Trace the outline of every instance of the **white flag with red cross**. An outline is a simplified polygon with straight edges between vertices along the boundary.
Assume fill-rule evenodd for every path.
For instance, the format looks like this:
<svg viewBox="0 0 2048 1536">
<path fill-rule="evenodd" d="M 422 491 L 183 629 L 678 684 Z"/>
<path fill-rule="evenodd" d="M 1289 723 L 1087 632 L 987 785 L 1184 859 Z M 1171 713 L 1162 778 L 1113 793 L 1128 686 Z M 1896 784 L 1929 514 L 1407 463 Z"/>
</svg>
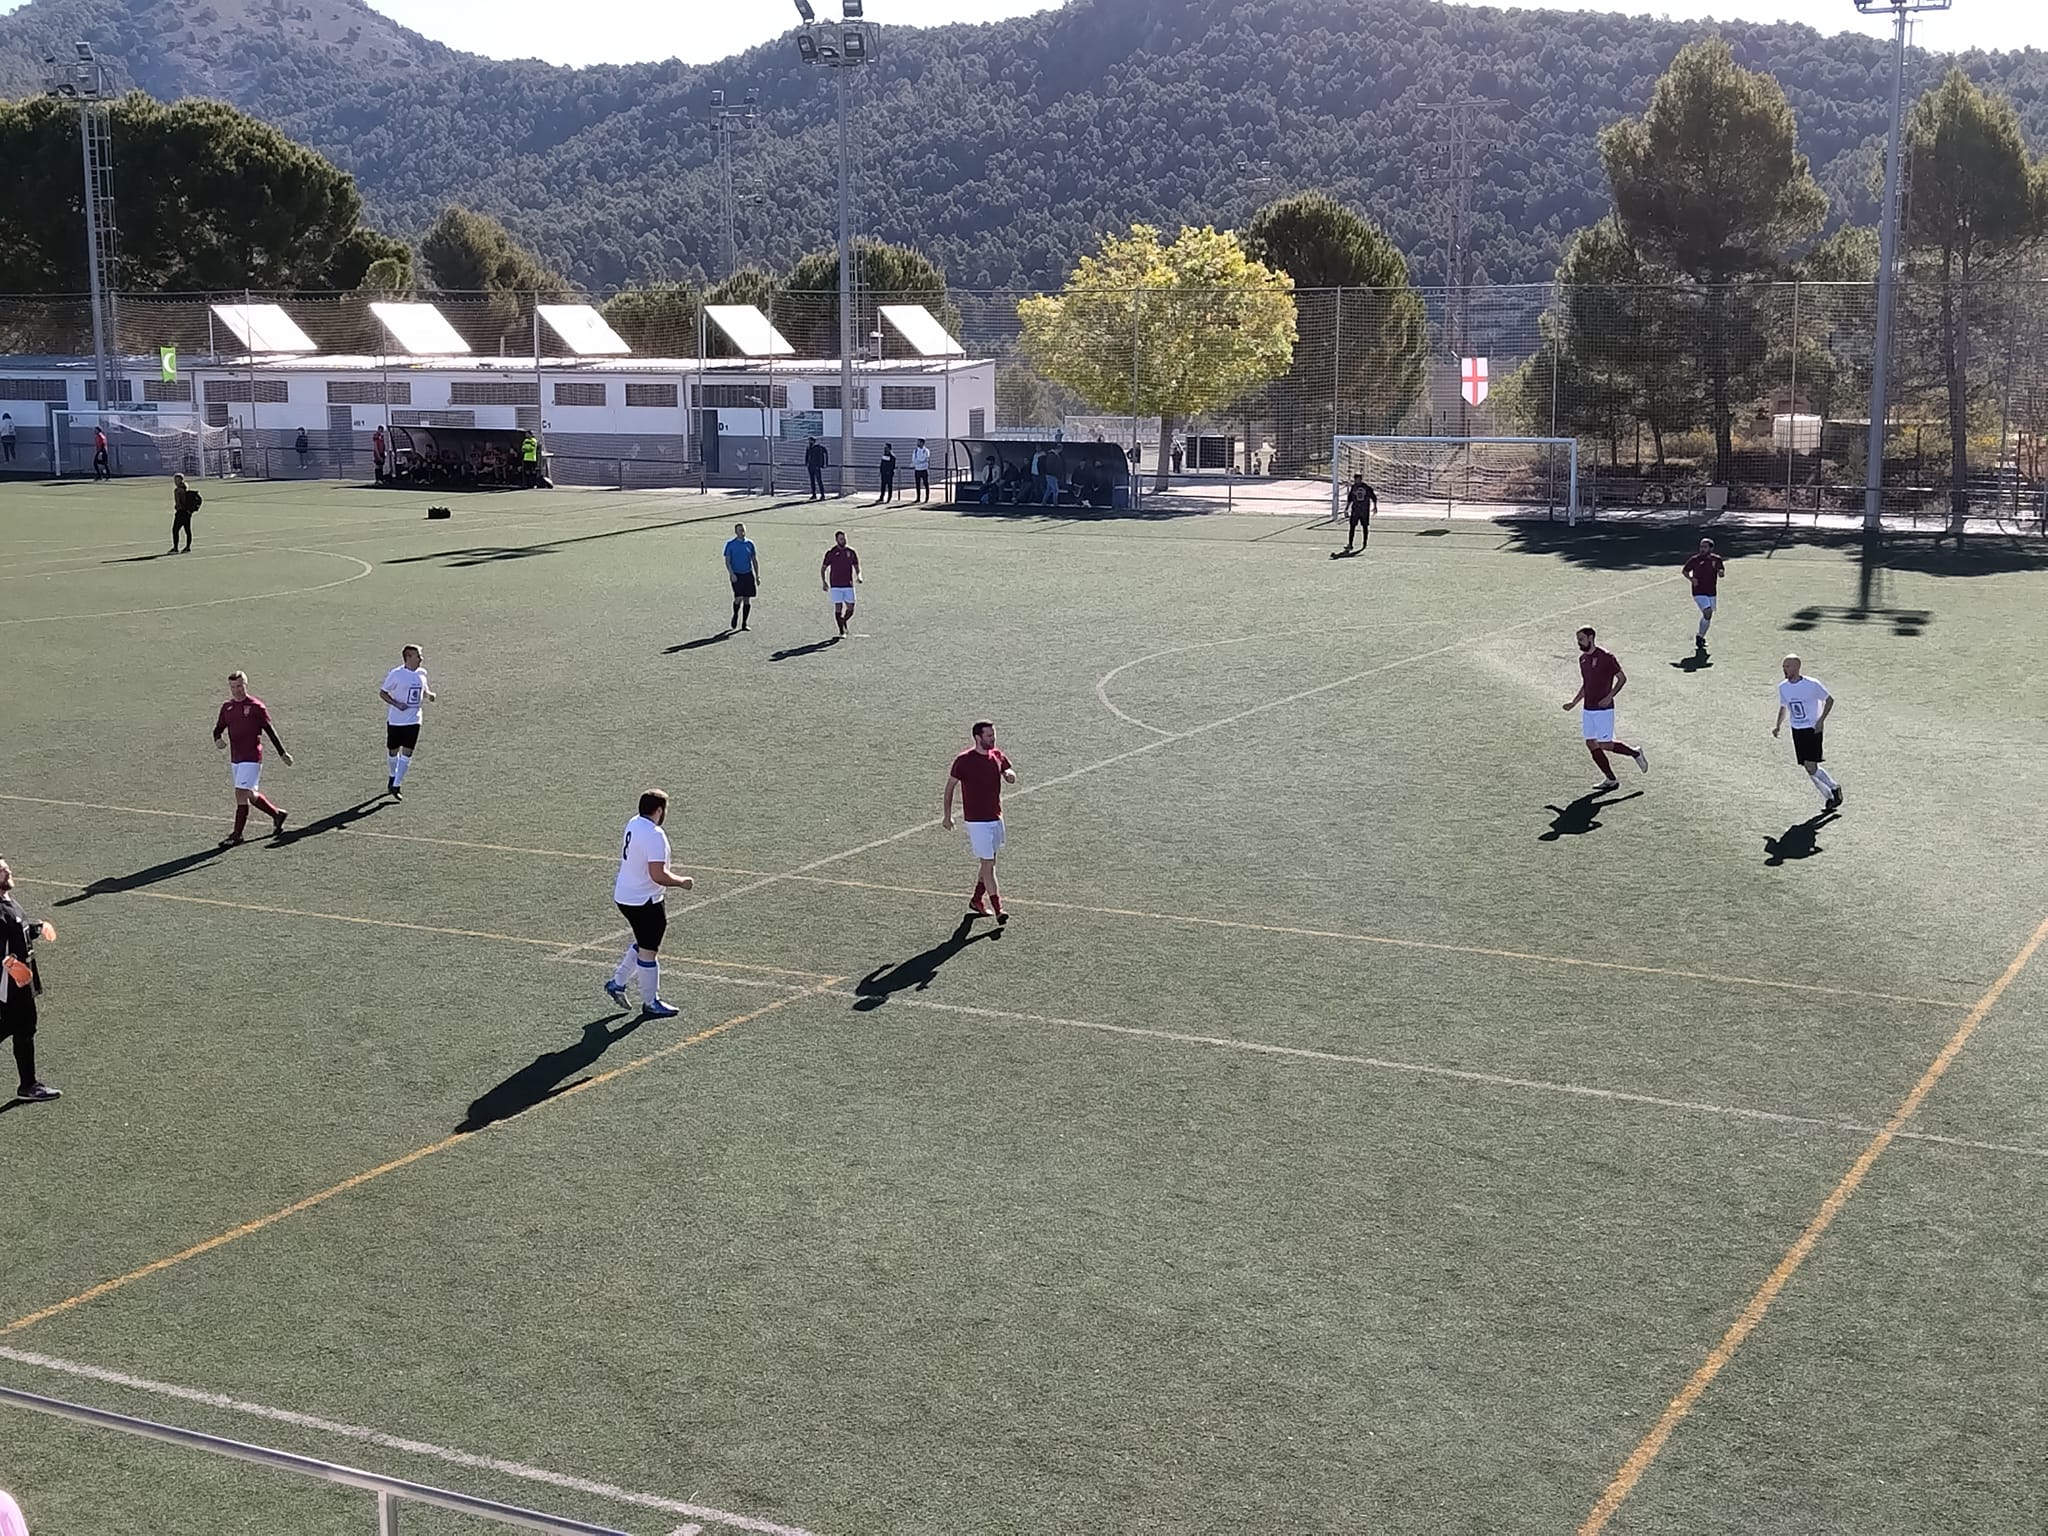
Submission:
<svg viewBox="0 0 2048 1536">
<path fill-rule="evenodd" d="M 1488 397 L 1490 390 L 1487 357 L 1469 357 L 1462 359 L 1462 378 L 1461 393 L 1464 400 L 1472 406 L 1482 405 Z"/>
</svg>

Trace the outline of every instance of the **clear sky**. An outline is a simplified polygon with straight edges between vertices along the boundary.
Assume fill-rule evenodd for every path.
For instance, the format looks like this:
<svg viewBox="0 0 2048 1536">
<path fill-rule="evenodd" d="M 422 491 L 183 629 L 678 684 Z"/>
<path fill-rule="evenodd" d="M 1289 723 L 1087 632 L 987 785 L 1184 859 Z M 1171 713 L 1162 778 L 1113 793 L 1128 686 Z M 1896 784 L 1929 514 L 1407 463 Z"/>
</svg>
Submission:
<svg viewBox="0 0 2048 1536">
<path fill-rule="evenodd" d="M 460 48 L 497 57 L 536 55 L 560 63 L 622 62 L 677 57 L 693 63 L 711 63 L 779 35 L 797 20 L 793 0 L 581 0 L 495 0 L 487 6 L 472 0 L 370 0 L 377 9 L 422 33 Z M 1826 32 L 1855 29 L 1884 34 L 1888 23 L 1859 17 L 1851 0 L 1550 0 L 1540 8 L 1619 11 L 1684 19 L 1801 20 Z M 2034 46 L 2048 49 L 2048 0 L 1957 0 L 1952 11 L 1923 19 L 1916 41 L 1936 50 Z M 883 24 L 934 25 L 949 21 L 987 21 L 1049 8 L 1040 0 L 867 0 L 868 17 Z M 833 0 L 814 0 L 820 15 L 837 15 Z"/>
</svg>

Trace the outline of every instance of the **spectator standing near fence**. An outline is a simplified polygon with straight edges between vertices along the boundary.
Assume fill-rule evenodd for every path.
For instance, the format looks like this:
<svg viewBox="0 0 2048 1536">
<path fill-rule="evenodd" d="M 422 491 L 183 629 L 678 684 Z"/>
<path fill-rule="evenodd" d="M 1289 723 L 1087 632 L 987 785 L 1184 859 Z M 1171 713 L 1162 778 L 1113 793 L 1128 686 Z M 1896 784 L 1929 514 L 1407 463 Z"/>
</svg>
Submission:
<svg viewBox="0 0 2048 1536">
<path fill-rule="evenodd" d="M 94 431 L 94 444 L 93 473 L 95 481 L 111 479 L 109 456 L 109 443 L 103 427 L 96 425 Z"/>
<path fill-rule="evenodd" d="M 173 474 L 173 523 L 169 553 L 180 553 L 179 536 L 182 531 L 184 538 L 184 552 L 190 552 L 192 537 L 192 517 L 203 501 L 200 493 L 190 488 L 182 474 Z"/>
<path fill-rule="evenodd" d="M 297 455 L 299 466 L 302 470 L 308 467 L 310 446 L 308 434 L 304 428 L 300 427 L 296 432 L 294 442 L 294 448 Z"/>
<path fill-rule="evenodd" d="M 927 502 L 930 497 L 930 471 L 931 455 L 925 439 L 919 438 L 912 454 L 912 464 L 914 480 L 914 496 L 916 501 Z"/>
<path fill-rule="evenodd" d="M 826 498 L 822 472 L 828 463 L 828 454 L 821 438 L 815 436 L 809 439 L 805 451 L 805 461 L 810 483 L 810 500 L 820 501 Z"/>
<path fill-rule="evenodd" d="M 885 443 L 878 465 L 880 484 L 876 505 L 896 500 L 896 492 L 894 479 L 896 466 L 892 445 Z"/>
<path fill-rule="evenodd" d="M 381 482 L 385 477 L 384 468 L 387 444 L 384 428 L 380 425 L 372 433 L 373 474 L 376 481 Z"/>
<path fill-rule="evenodd" d="M 16 427 L 10 413 L 0 413 L 0 462 L 12 462 L 16 460 L 17 446 Z"/>
</svg>

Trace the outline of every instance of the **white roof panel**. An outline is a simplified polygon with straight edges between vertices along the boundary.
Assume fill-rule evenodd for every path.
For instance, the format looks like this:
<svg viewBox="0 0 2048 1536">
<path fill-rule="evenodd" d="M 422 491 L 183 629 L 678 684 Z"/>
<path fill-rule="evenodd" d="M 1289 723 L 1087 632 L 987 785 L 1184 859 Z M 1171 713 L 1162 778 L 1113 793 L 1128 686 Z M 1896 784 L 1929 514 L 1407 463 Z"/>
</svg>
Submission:
<svg viewBox="0 0 2048 1536">
<path fill-rule="evenodd" d="M 278 305 L 271 304 L 246 304 L 216 303 L 210 307 L 251 353 L 314 353 L 319 348 Z"/>
<path fill-rule="evenodd" d="M 431 304 L 371 303 L 371 309 L 401 350 L 409 354 L 430 356 L 468 353 L 473 349 Z"/>
<path fill-rule="evenodd" d="M 879 313 L 904 339 L 920 357 L 931 358 L 936 357 L 965 356 L 965 348 L 944 329 L 942 324 L 923 305 L 882 305 Z"/>
<path fill-rule="evenodd" d="M 777 356 L 793 356 L 795 349 L 772 324 L 759 308 L 753 305 L 707 305 L 705 312 L 714 324 L 750 359 Z"/>
<path fill-rule="evenodd" d="M 570 350 L 578 356 L 614 356 L 631 354 L 631 348 L 603 318 L 597 309 L 587 304 L 567 305 L 537 305 L 540 316 Z"/>
</svg>

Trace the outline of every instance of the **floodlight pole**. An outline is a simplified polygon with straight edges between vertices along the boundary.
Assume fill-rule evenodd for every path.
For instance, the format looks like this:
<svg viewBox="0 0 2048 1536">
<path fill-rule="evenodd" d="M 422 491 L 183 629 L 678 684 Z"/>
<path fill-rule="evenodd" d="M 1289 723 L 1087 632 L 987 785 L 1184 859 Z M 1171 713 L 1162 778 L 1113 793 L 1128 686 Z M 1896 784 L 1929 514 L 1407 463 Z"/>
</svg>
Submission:
<svg viewBox="0 0 2048 1536">
<path fill-rule="evenodd" d="M 1894 18 L 1894 90 L 1888 134 L 1880 238 L 1876 328 L 1866 458 L 1864 527 L 1873 530 L 1882 527 L 1883 458 L 1889 405 L 1888 390 L 1896 280 L 1906 42 L 1909 17 L 1917 13 L 1949 9 L 1950 0 L 1854 0 L 1858 10 L 1870 15 L 1889 10 Z"/>
<path fill-rule="evenodd" d="M 854 436 L 854 382 L 852 292 L 852 246 L 850 200 L 850 147 L 848 65 L 843 57 L 835 70 L 838 86 L 838 247 L 839 251 L 838 278 L 839 340 L 841 357 L 840 432 L 841 496 L 850 494 Z"/>
</svg>

